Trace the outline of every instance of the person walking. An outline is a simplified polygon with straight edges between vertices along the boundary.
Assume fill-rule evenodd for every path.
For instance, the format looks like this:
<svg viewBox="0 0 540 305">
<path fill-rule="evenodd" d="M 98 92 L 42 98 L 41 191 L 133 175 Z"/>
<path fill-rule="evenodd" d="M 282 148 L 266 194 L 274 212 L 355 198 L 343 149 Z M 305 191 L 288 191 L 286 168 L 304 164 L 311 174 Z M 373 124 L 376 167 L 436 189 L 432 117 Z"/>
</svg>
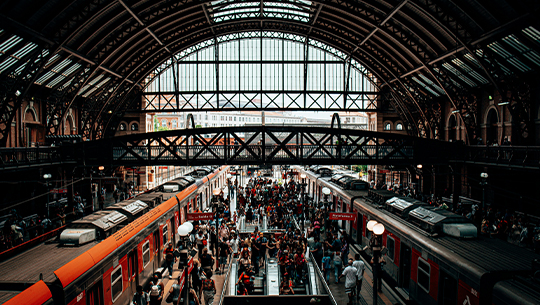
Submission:
<svg viewBox="0 0 540 305">
<path fill-rule="evenodd" d="M 201 266 L 206 274 L 210 271 L 211 272 L 213 268 L 214 260 L 214 258 L 208 253 L 208 249 L 207 248 L 203 248 L 203 250 L 202 254 L 199 258 L 200 260 Z M 207 276 L 207 278 L 209 278 L 208 275 Z"/>
<path fill-rule="evenodd" d="M 341 257 L 341 253 L 338 251 L 336 251 L 334 252 L 333 261 L 335 273 L 335 282 L 336 284 L 339 283 L 340 278 L 339 276 L 341 272 L 341 270 L 343 266 L 343 262 Z"/>
<path fill-rule="evenodd" d="M 338 280 L 338 282 L 341 277 L 345 276 L 345 291 L 348 295 L 349 299 L 348 305 L 352 305 L 352 295 L 356 285 L 357 279 L 357 270 L 356 268 L 352 266 L 354 260 L 350 259 L 349 259 L 347 267 L 343 270 L 343 273 L 339 276 Z"/>
<path fill-rule="evenodd" d="M 147 292 L 143 291 L 143 289 L 142 285 L 138 285 L 136 288 L 136 292 L 133 297 L 132 302 L 133 305 L 148 305 L 149 301 L 149 296 Z"/>
<path fill-rule="evenodd" d="M 179 282 L 180 284 L 181 279 L 181 275 L 177 278 L 177 282 L 172 285 L 170 290 L 169 291 L 170 294 L 172 294 L 172 304 L 174 305 L 178 305 L 179 303 L 178 304 L 180 297 L 180 291 L 181 293 Z"/>
<path fill-rule="evenodd" d="M 157 274 L 154 274 L 154 275 L 150 283 L 150 305 L 160 305 L 162 301 L 163 297 L 164 289 L 164 285 L 160 279 L 159 278 Z"/>
<path fill-rule="evenodd" d="M 361 295 L 362 281 L 365 268 L 365 264 L 360 258 L 360 254 L 356 253 L 358 254 L 355 254 L 355 260 L 352 265 L 354 267 L 357 269 L 356 293 L 357 300 L 358 299 L 360 299 Z"/>
<path fill-rule="evenodd" d="M 164 251 L 164 257 L 166 262 L 166 266 L 169 272 L 169 279 L 172 279 L 173 270 L 173 266 L 177 259 L 176 258 L 174 255 L 175 248 L 174 250 L 172 242 L 169 242 L 167 247 Z"/>
<path fill-rule="evenodd" d="M 330 252 L 327 252 L 327 255 L 322 258 L 322 268 L 324 276 L 325 279 L 328 284 L 330 280 L 331 265 L 331 262 L 332 260 L 330 256 Z"/>
<path fill-rule="evenodd" d="M 191 273 L 191 280 L 192 286 L 195 292 L 198 294 L 202 285 L 202 278 L 203 272 L 201 267 L 200 266 L 199 260 L 195 259 L 193 259 L 193 269 Z"/>
<path fill-rule="evenodd" d="M 216 293 L 216 289 L 214 280 L 212 279 L 211 278 L 213 274 L 211 270 L 209 270 L 205 272 L 207 278 L 202 282 L 201 293 L 204 297 L 204 304 L 207 305 L 212 305 L 214 300 L 214 297 Z"/>
<path fill-rule="evenodd" d="M 220 239 L 218 247 L 219 259 L 219 267 L 216 273 L 223 274 L 224 272 L 225 267 L 227 264 L 227 259 L 231 251 L 230 247 L 225 241 Z"/>
</svg>

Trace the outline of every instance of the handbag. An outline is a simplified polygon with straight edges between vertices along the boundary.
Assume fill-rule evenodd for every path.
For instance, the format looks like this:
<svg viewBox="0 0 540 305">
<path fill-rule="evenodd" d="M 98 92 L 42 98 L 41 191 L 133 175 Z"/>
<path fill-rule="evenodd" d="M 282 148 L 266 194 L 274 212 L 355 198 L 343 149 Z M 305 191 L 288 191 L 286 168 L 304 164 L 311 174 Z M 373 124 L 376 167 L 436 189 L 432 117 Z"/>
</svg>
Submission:
<svg viewBox="0 0 540 305">
<path fill-rule="evenodd" d="M 165 303 L 172 303 L 173 301 L 173 295 L 174 294 L 170 293 L 169 294 L 165 301 L 167 302 Z"/>
</svg>

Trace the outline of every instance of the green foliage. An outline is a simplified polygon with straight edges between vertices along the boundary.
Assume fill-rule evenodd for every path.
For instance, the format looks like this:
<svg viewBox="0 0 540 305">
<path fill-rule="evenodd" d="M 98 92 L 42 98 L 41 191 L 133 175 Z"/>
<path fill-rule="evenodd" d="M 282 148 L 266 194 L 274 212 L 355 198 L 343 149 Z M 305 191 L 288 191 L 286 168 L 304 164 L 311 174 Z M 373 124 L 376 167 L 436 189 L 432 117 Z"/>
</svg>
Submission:
<svg viewBox="0 0 540 305">
<path fill-rule="evenodd" d="M 355 172 L 366 172 L 367 170 L 367 165 L 353 165 L 352 168 Z"/>
<path fill-rule="evenodd" d="M 157 118 L 155 116 L 154 119 L 154 130 L 157 131 L 165 131 L 169 130 L 168 127 L 162 127 Z"/>
</svg>

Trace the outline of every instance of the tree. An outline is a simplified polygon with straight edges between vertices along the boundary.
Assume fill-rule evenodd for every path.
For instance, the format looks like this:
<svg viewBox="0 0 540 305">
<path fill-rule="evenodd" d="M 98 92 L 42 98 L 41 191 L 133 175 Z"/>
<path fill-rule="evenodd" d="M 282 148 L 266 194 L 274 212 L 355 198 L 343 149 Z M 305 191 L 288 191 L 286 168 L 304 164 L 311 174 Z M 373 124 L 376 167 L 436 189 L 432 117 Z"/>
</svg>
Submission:
<svg viewBox="0 0 540 305">
<path fill-rule="evenodd" d="M 169 130 L 167 126 L 163 127 L 160 123 L 156 117 L 154 117 L 154 130 L 157 131 L 165 131 Z"/>
</svg>

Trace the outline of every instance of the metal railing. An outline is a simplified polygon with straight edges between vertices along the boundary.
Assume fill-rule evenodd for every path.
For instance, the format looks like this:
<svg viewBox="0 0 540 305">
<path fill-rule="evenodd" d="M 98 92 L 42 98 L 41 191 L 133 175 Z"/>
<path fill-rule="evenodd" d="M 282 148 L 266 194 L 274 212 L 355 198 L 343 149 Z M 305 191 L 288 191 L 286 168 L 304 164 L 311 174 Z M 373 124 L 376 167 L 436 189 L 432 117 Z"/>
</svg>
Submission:
<svg viewBox="0 0 540 305">
<path fill-rule="evenodd" d="M 224 298 L 224 297 L 228 290 L 230 284 L 229 281 L 230 276 L 232 268 L 234 257 L 231 255 L 229 255 L 228 271 L 227 272 L 225 276 L 224 282 L 218 305 L 222 305 Z"/>
<path fill-rule="evenodd" d="M 313 255 L 309 249 L 309 247 L 307 247 L 306 254 L 307 260 L 312 262 L 314 267 L 313 269 L 317 274 L 316 279 L 317 293 L 321 294 L 320 293 L 321 291 L 320 287 L 324 288 L 324 291 L 329 295 L 330 301 L 331 301 L 333 305 L 338 305 L 331 291 L 324 278 L 324 276 L 320 270 L 320 269 Z M 297 219 L 293 218 L 293 222 L 295 227 L 298 229 L 300 229 L 299 225 L 296 220 Z M 307 226 L 305 229 L 306 233 L 307 231 Z"/>
<path fill-rule="evenodd" d="M 309 259 L 314 263 L 315 268 L 313 268 L 317 274 L 316 279 L 317 277 L 317 283 L 316 281 L 318 293 L 322 290 L 319 288 L 321 285 L 328 294 L 333 305 L 338 305 L 329 287 L 324 278 L 324 276 L 320 270 L 318 265 L 314 257 L 310 251 L 309 255 Z"/>
</svg>

